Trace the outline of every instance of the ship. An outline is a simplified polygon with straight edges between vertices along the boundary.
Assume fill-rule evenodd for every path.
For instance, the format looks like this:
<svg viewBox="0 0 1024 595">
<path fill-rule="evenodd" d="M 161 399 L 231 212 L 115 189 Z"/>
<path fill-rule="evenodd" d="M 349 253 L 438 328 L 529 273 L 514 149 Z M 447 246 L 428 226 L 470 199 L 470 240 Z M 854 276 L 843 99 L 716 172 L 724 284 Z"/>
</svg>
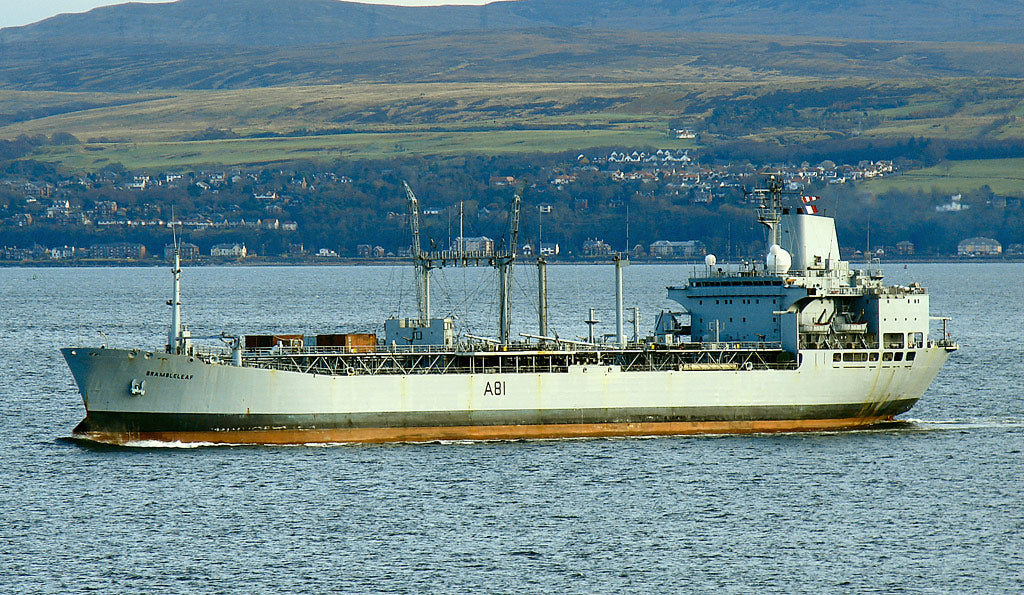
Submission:
<svg viewBox="0 0 1024 595">
<path fill-rule="evenodd" d="M 119 445 L 144 443 L 259 444 L 358 443 L 646 436 L 852 430 L 888 423 L 918 402 L 957 345 L 946 328 L 947 318 L 930 316 L 928 290 L 918 284 L 886 285 L 876 262 L 857 269 L 840 257 L 835 220 L 804 206 L 789 206 L 781 181 L 774 177 L 750 193 L 769 248 L 762 262 L 720 265 L 710 253 L 685 283 L 667 286 L 667 297 L 682 306 L 680 311 L 661 311 L 650 334 L 626 337 L 622 293 L 623 256 L 615 256 L 616 334 L 595 338 L 592 310 L 589 335 L 565 340 L 547 329 L 546 261 L 537 258 L 538 332 L 510 337 L 511 289 L 521 190 L 514 195 L 509 230 L 513 240 L 504 250 L 467 250 L 461 239 L 454 249 L 430 252 L 420 249 L 417 199 L 406 184 L 412 235 L 412 258 L 416 273 L 417 317 L 386 319 L 382 339 L 376 333 L 260 334 L 226 337 L 221 345 L 199 343 L 181 319 L 179 255 L 174 254 L 170 326 L 164 348 L 69 347 L 61 350 L 82 396 L 87 415 L 71 434 L 75 439 Z M 497 268 L 499 310 L 496 338 L 456 333 L 452 317 L 432 317 L 430 279 L 435 268 L 476 263 Z"/>
</svg>

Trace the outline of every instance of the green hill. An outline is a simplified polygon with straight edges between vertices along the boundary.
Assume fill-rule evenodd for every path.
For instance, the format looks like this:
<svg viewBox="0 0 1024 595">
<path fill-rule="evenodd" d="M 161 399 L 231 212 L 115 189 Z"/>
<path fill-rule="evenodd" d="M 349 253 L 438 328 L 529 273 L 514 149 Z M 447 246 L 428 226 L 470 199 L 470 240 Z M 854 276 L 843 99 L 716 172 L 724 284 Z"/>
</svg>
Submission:
<svg viewBox="0 0 1024 595">
<path fill-rule="evenodd" d="M 990 0 L 984 3 L 967 3 L 956 0 L 856 0 L 845 2 L 818 0 L 650 0 L 639 2 L 623 0 L 522 0 L 477 6 L 400 7 L 320 0 L 183 0 L 159 4 L 130 3 L 94 9 L 86 13 L 60 15 L 34 24 L 0 30 L 0 42 L 16 42 L 65 40 L 126 43 L 222 44 L 254 48 L 273 46 L 287 47 L 453 31 L 527 29 L 546 27 L 682 33 L 697 32 L 886 40 L 1024 42 L 1024 14 L 1017 0 Z"/>
<path fill-rule="evenodd" d="M 687 145 L 668 138 L 669 126 L 694 127 L 704 146 L 735 142 L 787 146 L 828 141 L 886 142 L 909 137 L 993 143 L 1024 138 L 1024 60 L 1024 15 L 1016 1 L 992 0 L 981 9 L 942 0 L 860 0 L 844 3 L 787 0 L 593 1 L 522 0 L 485 5 L 412 8 L 316 0 L 182 0 L 163 4 L 123 4 L 0 31 L 0 138 L 67 132 L 84 142 L 45 147 L 36 157 L 92 170 L 116 161 L 135 166 L 181 166 L 199 163 L 238 164 L 344 157 L 579 150 L 585 147 Z"/>
<path fill-rule="evenodd" d="M 782 77 L 828 80 L 841 78 L 914 79 L 925 77 L 1024 77 L 1024 45 L 864 41 L 729 35 L 648 33 L 547 29 L 530 31 L 449 33 L 311 46 L 248 48 L 152 43 L 126 43 L 77 46 L 68 41 L 8 43 L 0 61 L 0 88 L 75 91 L 129 91 L 159 89 L 226 89 L 375 82 L 396 83 L 449 82 L 620 82 L 643 81 L 678 82 L 763 80 Z"/>
</svg>

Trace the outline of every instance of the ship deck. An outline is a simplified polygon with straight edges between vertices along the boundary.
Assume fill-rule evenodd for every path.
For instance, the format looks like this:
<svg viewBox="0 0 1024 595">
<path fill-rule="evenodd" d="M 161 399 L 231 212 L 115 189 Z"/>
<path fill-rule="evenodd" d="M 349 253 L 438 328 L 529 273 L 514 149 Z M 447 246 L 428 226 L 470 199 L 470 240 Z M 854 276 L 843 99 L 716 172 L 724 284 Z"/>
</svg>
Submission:
<svg viewBox="0 0 1024 595">
<path fill-rule="evenodd" d="M 688 343 L 669 346 L 647 343 L 630 344 L 623 347 L 608 345 L 563 345 L 511 344 L 507 345 L 465 344 L 452 346 L 380 347 L 368 352 L 367 348 L 311 347 L 280 347 L 243 351 L 241 366 L 328 375 L 373 375 L 515 373 L 565 373 L 575 366 L 613 367 L 621 371 L 793 369 L 798 365 L 790 352 L 783 351 L 778 343 L 731 343 Z M 231 352 L 215 348 L 197 347 L 194 354 L 210 362 L 230 363 Z"/>
</svg>

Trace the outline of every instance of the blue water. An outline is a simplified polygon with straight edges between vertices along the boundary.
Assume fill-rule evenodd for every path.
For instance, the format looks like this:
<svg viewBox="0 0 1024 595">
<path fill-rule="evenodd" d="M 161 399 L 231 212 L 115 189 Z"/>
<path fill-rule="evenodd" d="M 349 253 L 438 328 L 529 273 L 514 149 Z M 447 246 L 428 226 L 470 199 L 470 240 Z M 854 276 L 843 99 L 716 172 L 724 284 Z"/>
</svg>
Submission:
<svg viewBox="0 0 1024 595">
<path fill-rule="evenodd" d="M 158 347 L 165 341 L 170 274 L 164 269 L 0 269 L 0 403 L 0 593 L 534 593 L 797 592 L 1015 593 L 1024 589 L 1024 348 L 1024 264 L 912 264 L 887 267 L 890 282 L 920 281 L 932 290 L 932 314 L 954 316 L 950 329 L 962 345 L 901 428 L 850 433 L 355 446 L 159 448 L 117 449 L 81 446 L 65 439 L 85 412 L 57 347 L 94 343 Z M 254 330 L 299 332 L 373 330 L 386 315 L 413 311 L 408 271 L 385 267 L 191 268 L 185 272 L 185 317 L 198 336 Z M 612 269 L 606 266 L 551 266 L 552 327 L 565 337 L 585 335 L 585 307 L 597 307 L 603 333 L 613 331 Z M 455 270 L 436 278 L 436 310 L 457 313 L 464 332 L 494 335 L 493 271 Z M 649 328 L 655 311 L 675 306 L 664 299 L 664 285 L 683 282 L 691 267 L 634 265 L 626 270 L 626 304 L 641 306 L 641 327 Z M 520 268 L 515 332 L 534 332 L 533 270 Z M 482 302 L 467 310 L 467 295 Z"/>
</svg>

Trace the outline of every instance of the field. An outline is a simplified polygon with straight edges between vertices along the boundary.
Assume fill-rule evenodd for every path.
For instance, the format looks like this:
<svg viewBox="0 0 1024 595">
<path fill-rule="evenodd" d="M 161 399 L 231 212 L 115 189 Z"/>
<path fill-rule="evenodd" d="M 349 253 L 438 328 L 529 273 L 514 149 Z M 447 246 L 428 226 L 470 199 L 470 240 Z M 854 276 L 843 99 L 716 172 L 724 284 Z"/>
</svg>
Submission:
<svg viewBox="0 0 1024 595">
<path fill-rule="evenodd" d="M 99 169 L 112 162 L 118 162 L 131 169 L 173 169 L 185 166 L 259 164 L 300 160 L 327 161 L 337 159 L 380 158 L 417 155 L 424 156 L 471 154 L 548 153 L 593 147 L 658 145 L 662 147 L 687 148 L 694 146 L 686 141 L 669 139 L 662 133 L 611 130 L 577 131 L 550 130 L 508 131 L 499 130 L 479 132 L 431 132 L 355 133 L 292 138 L 238 139 L 166 142 L 156 141 L 125 144 L 91 144 L 75 146 L 49 147 L 35 157 L 40 160 L 59 162 L 73 170 L 86 171 Z"/>
<path fill-rule="evenodd" d="M 863 185 L 865 189 L 880 193 L 890 189 L 927 192 L 934 190 L 950 193 L 970 191 L 988 185 L 994 193 L 1015 196 L 1024 196 L 1024 158 L 948 161 L 932 167 L 906 172 L 898 176 L 869 181 Z"/>
<path fill-rule="evenodd" d="M 381 83 L 224 90 L 153 91 L 125 94 L 0 91 L 9 124 L 0 127 L 0 138 L 68 131 L 83 142 L 75 146 L 44 147 L 35 158 L 61 162 L 75 170 L 95 170 L 112 163 L 143 169 L 214 165 L 249 165 L 291 160 L 481 153 L 554 152 L 602 147 L 686 148 L 723 140 L 747 139 L 788 144 L 847 137 L 888 139 L 912 136 L 955 139 L 1024 137 L 1024 118 L 1017 117 L 1024 89 L 1020 82 L 953 79 L 926 81 L 819 81 L 790 77 L 775 77 L 767 81 L 700 83 Z M 674 140 L 668 133 L 672 125 L 693 127 L 701 133 L 700 142 Z"/>
<path fill-rule="evenodd" d="M 1022 45 L 863 41 L 751 36 L 544 29 L 535 31 L 475 32 L 402 37 L 333 45 L 244 48 L 166 44 L 50 45 L 40 42 L 8 45 L 0 68 L 0 139 L 67 131 L 83 142 L 75 146 L 45 146 L 33 158 L 60 162 L 76 170 L 93 170 L 118 162 L 134 169 L 195 167 L 201 165 L 243 166 L 298 159 L 569 151 L 603 148 L 678 148 L 747 140 L 783 146 L 842 139 L 1019 140 L 1024 138 L 1024 64 L 1019 59 Z M 668 134 L 673 126 L 693 128 L 700 135 L 695 143 L 678 142 Z M 76 59 L 54 60 L 63 51 Z"/>
</svg>

